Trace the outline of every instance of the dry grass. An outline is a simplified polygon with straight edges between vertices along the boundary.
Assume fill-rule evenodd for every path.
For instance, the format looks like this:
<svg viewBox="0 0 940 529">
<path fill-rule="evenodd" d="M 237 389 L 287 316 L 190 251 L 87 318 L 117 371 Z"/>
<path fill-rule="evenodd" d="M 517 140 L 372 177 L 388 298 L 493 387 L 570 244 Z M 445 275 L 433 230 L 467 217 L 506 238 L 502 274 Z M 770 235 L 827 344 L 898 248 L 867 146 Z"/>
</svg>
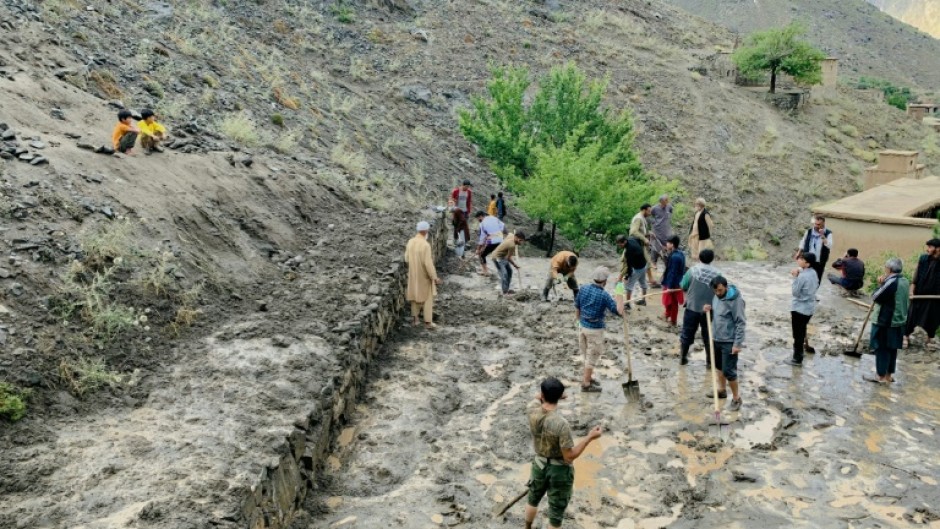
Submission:
<svg viewBox="0 0 940 529">
<path fill-rule="evenodd" d="M 232 140 L 243 144 L 247 146 L 257 146 L 261 140 L 261 136 L 254 121 L 244 113 L 231 114 L 223 118 L 217 123 L 217 127 L 220 133 Z"/>
<path fill-rule="evenodd" d="M 355 176 L 360 176 L 365 173 L 367 166 L 367 159 L 365 154 L 350 147 L 345 140 L 341 140 L 331 151 L 331 160 L 351 174 Z"/>
<path fill-rule="evenodd" d="M 282 106 L 291 110 L 298 110 L 300 107 L 300 102 L 295 98 L 289 96 L 283 87 L 279 86 L 275 86 L 272 90 L 272 95 L 275 101 Z"/>
<path fill-rule="evenodd" d="M 139 255 L 139 250 L 131 239 L 132 225 L 128 222 L 119 222 L 105 225 L 102 229 L 85 234 L 81 239 L 81 248 L 84 255 L 81 263 L 92 272 L 103 272 L 115 266 L 121 266 Z"/>
<path fill-rule="evenodd" d="M 65 359 L 61 360 L 58 371 L 59 377 L 72 394 L 80 397 L 107 386 L 111 387 L 119 385 L 124 381 L 122 376 L 110 370 L 102 358 L 88 359 L 80 356 L 73 364 Z"/>
<path fill-rule="evenodd" d="M 109 70 L 94 70 L 87 75 L 89 79 L 103 96 L 108 99 L 123 99 L 124 93 L 118 85 L 114 76 Z"/>
<path fill-rule="evenodd" d="M 176 281 L 172 274 L 175 268 L 175 257 L 172 252 L 162 252 L 157 259 L 156 264 L 151 268 L 142 274 L 138 281 L 141 288 L 147 293 L 159 296 L 164 296 L 168 294 L 170 290 L 174 285 Z"/>
</svg>

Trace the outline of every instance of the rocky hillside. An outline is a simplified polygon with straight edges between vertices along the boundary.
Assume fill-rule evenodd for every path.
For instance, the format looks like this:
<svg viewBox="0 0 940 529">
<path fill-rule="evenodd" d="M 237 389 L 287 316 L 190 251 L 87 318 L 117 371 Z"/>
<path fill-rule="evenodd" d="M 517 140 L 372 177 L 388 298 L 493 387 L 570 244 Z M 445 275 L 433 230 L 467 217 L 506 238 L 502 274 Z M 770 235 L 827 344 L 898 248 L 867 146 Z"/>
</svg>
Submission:
<svg viewBox="0 0 940 529">
<path fill-rule="evenodd" d="M 743 2 L 736 0 L 720 0 L 705 2 L 694 0 L 665 0 L 672 4 L 743 35 L 755 30 L 784 25 L 795 20 L 802 21 L 808 28 L 813 41 L 828 53 L 840 59 L 844 73 L 848 75 L 885 78 L 897 84 L 914 85 L 928 91 L 935 91 L 940 85 L 940 41 L 899 21 L 863 0 L 795 0 Z"/>
<path fill-rule="evenodd" d="M 940 39 L 940 3 L 930 0 L 867 0 L 872 4 L 894 17 L 935 37 Z"/>
<path fill-rule="evenodd" d="M 338 365 L 362 360 L 347 356 L 358 318 L 387 293 L 387 278 L 400 267 L 401 250 L 417 218 L 430 218 L 455 181 L 473 179 L 478 203 L 498 185 L 456 129 L 455 110 L 483 91 L 491 63 L 525 64 L 537 75 L 570 60 L 594 77 L 609 77 L 609 105 L 634 111 L 641 157 L 650 169 L 681 181 L 688 191 L 682 202 L 702 195 L 713 204 L 719 250 L 726 259 L 786 256 L 806 221 L 809 204 L 857 191 L 862 170 L 879 148 L 919 148 L 932 169 L 940 160 L 937 134 L 870 96 L 847 89 L 814 95 L 806 110 L 792 115 L 768 105 L 760 92 L 732 86 L 712 64 L 716 51 L 732 48 L 734 34 L 668 5 L 647 0 L 482 0 L 474 2 L 395 0 L 156 2 L 144 1 L 0 0 L 0 152 L 0 248 L 0 380 L 29 393 L 26 419 L 0 423 L 0 486 L 0 525 L 109 527 L 156 513 L 128 500 L 100 502 L 82 494 L 122 469 L 118 463 L 96 465 L 96 478 L 77 484 L 72 477 L 87 475 L 82 450 L 106 438 L 89 426 L 86 437 L 67 439 L 77 451 L 67 457 L 54 449 L 77 421 L 108 430 L 113 416 L 132 415 L 142 432 L 151 413 L 173 423 L 176 414 L 159 405 L 181 388 L 188 398 L 175 406 L 220 402 L 243 410 L 223 434 L 234 444 L 256 431 L 252 411 L 277 408 L 287 416 L 300 391 L 289 376 L 276 388 L 261 379 L 259 394 L 248 396 L 231 391 L 250 359 L 241 358 L 231 370 L 204 367 L 208 349 L 239 339 L 267 341 L 293 351 L 311 339 L 325 353 L 310 383 L 330 398 Z M 93 151 L 109 141 L 117 111 L 156 107 L 174 136 L 167 153 L 112 157 Z M 190 522 L 236 494 L 216 482 L 180 508 L 173 467 L 158 454 L 195 449 L 186 432 L 202 429 L 199 417 L 189 417 L 171 447 L 132 450 L 168 474 L 159 510 Z M 254 471 L 217 466 L 219 476 L 251 476 Z M 206 454 L 189 452 L 175 462 L 199 460 Z M 51 507 L 68 490 L 75 502 Z M 512 226 L 531 225 L 513 209 Z M 109 447 L 97 447 L 88 454 L 109 454 Z M 140 527 L 177 527 L 155 522 Z"/>
</svg>

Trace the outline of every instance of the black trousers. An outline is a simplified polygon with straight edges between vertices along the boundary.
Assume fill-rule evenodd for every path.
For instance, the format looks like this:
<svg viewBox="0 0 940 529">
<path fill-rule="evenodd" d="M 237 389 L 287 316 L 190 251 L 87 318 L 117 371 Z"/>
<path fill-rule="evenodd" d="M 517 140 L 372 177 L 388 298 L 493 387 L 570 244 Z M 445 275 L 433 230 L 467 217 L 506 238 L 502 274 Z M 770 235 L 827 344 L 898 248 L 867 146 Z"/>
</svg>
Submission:
<svg viewBox="0 0 940 529">
<path fill-rule="evenodd" d="M 793 338 L 793 361 L 802 363 L 804 356 L 804 344 L 807 338 L 807 328 L 812 316 L 793 311 L 791 311 L 791 319 Z"/>
<path fill-rule="evenodd" d="M 705 348 L 706 356 L 706 364 L 711 364 L 709 348 L 709 339 L 706 314 L 693 311 L 686 307 L 683 313 L 682 327 L 680 333 L 680 345 L 685 355 L 694 341 L 696 333 L 700 328 L 703 343 Z"/>
<path fill-rule="evenodd" d="M 810 267 L 816 272 L 818 279 L 819 285 L 823 284 L 822 283 L 822 278 L 824 274 L 827 262 L 823 261 L 818 261 Z"/>
</svg>

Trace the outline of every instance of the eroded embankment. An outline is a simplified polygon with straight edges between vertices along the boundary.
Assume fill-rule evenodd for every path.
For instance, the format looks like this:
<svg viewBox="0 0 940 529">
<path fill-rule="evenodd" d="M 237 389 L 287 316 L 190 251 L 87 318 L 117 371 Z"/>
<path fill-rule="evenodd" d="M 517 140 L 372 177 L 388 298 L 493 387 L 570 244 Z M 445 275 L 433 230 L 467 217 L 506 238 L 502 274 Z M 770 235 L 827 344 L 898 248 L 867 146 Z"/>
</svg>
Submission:
<svg viewBox="0 0 940 529">
<path fill-rule="evenodd" d="M 811 330 L 818 353 L 800 370 L 781 363 L 789 355 L 789 271 L 766 265 L 722 263 L 721 268 L 740 286 L 748 302 L 750 336 L 740 364 L 744 409 L 722 415 L 731 423 L 720 432 L 711 424 L 710 383 L 700 346 L 688 367 L 679 368 L 676 333 L 654 319 L 661 309 L 656 302 L 630 316 L 634 364 L 644 397 L 641 403 L 627 403 L 620 389 L 623 361 L 619 325 L 608 329 L 608 353 L 598 373 L 604 388 L 602 395 L 583 395 L 576 388 L 580 365 L 569 293 L 562 302 L 541 303 L 529 292 L 509 301 L 497 299 L 494 282 L 474 275 L 468 265 L 454 263 L 438 302 L 443 327 L 433 332 L 406 326 L 394 337 L 350 424 L 342 432 L 332 454 L 323 490 L 308 498 L 294 528 L 453 527 L 522 527 L 520 505 L 501 520 L 490 520 L 491 508 L 524 490 L 531 450 L 524 408 L 541 377 L 554 374 L 574 388 L 562 409 L 579 437 L 593 424 L 603 424 L 607 433 L 576 463 L 575 495 L 565 526 L 588 528 L 731 527 L 901 527 L 938 523 L 934 499 L 940 477 L 936 431 L 940 424 L 935 353 L 913 349 L 902 353 L 898 385 L 885 389 L 860 378 L 873 368 L 872 356 L 857 360 L 840 355 L 853 339 L 863 312 L 823 287 L 820 308 Z M 524 279 L 528 286 L 540 282 L 548 261 L 524 259 Z M 590 271 L 596 263 L 583 263 L 582 268 Z"/>
<path fill-rule="evenodd" d="M 351 412 L 371 360 L 403 311 L 407 268 L 400 258 L 390 263 L 376 292 L 348 293 L 367 299 L 356 317 L 318 334 L 300 324 L 293 328 L 269 320 L 271 312 L 258 312 L 230 323 L 205 341 L 190 344 L 189 361 L 173 365 L 141 401 L 128 400 L 126 405 L 63 421 L 49 444 L 32 443 L 25 437 L 3 454 L 8 467 L 31 472 L 7 477 L 0 507 L 0 526 L 25 528 L 112 529 L 116 527 L 175 529 L 210 527 L 273 529 L 286 527 L 324 464 L 332 438 Z M 444 250 L 444 231 L 431 239 L 438 257 Z M 129 384 L 155 384 L 135 378 Z M 334 333 L 339 339 L 327 340 L 326 333 Z M 443 230 L 446 222 L 437 222 L 437 230 Z"/>
</svg>

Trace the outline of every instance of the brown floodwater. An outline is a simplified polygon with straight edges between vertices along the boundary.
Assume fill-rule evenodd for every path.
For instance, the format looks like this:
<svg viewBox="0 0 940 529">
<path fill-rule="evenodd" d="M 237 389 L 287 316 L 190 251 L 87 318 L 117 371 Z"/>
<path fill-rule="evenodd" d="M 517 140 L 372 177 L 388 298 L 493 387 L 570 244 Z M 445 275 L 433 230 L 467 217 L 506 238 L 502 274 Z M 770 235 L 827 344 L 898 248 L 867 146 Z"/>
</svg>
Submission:
<svg viewBox="0 0 940 529">
<path fill-rule="evenodd" d="M 320 489 L 312 494 L 295 526 L 306 528 L 522 527 L 523 500 L 497 521 L 491 518 L 491 509 L 525 491 L 532 451 L 525 410 L 543 376 L 558 376 L 571 388 L 560 408 L 579 438 L 591 427 L 601 423 L 606 433 L 575 462 L 575 489 L 564 526 L 585 528 L 800 527 L 815 528 L 940 527 L 940 382 L 937 353 L 914 348 L 900 353 L 896 385 L 880 386 L 861 378 L 873 372 L 873 356 L 854 359 L 840 354 L 853 344 L 865 310 L 842 299 L 828 284 L 822 287 L 810 339 L 817 350 L 800 369 L 783 364 L 790 354 L 789 269 L 760 263 L 721 263 L 719 267 L 741 290 L 747 303 L 748 341 L 738 363 L 744 407 L 738 412 L 723 411 L 720 432 L 714 421 L 711 379 L 700 344 L 694 345 L 691 364 L 679 367 L 677 331 L 656 320 L 663 309 L 656 298 L 629 315 L 629 341 L 642 396 L 639 402 L 628 401 L 621 390 L 625 364 L 621 327 L 616 319 L 607 329 L 607 351 L 596 371 L 604 391 L 599 395 L 578 392 L 581 365 L 569 291 L 559 289 L 562 299 L 542 304 L 533 290 L 547 271 L 547 259 L 523 259 L 525 289 L 514 301 L 497 298 L 494 280 L 477 276 L 467 267 L 446 277 L 437 305 L 442 322 L 435 332 L 405 327 L 391 340 L 349 425 L 341 431 Z M 581 269 L 592 270 L 598 263 L 584 262 Z"/>
</svg>

